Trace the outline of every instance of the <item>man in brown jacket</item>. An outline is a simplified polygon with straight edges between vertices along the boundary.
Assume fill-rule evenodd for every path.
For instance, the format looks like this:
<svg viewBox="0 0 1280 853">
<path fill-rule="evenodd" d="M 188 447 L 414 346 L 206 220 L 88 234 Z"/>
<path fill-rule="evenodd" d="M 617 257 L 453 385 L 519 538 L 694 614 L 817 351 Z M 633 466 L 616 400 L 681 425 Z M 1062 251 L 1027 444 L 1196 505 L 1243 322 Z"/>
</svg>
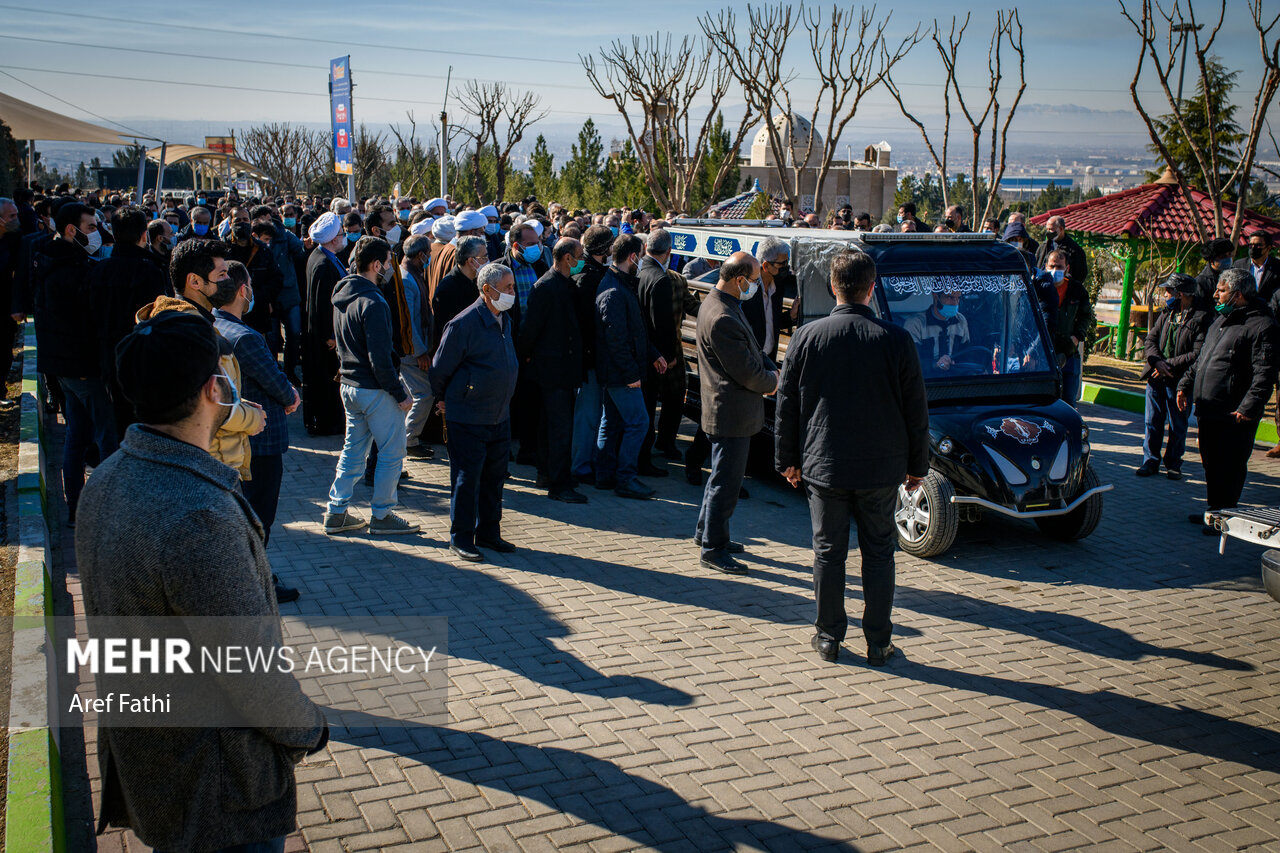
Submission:
<svg viewBox="0 0 1280 853">
<path fill-rule="evenodd" d="M 760 263 L 747 252 L 737 252 L 720 269 L 719 281 L 699 308 L 696 333 L 701 401 L 701 425 L 712 444 L 711 472 L 705 487 L 694 540 L 701 548 L 701 565 L 730 574 L 746 574 L 746 567 L 730 555 L 744 551 L 743 546 L 730 540 L 729 520 L 735 508 L 749 456 L 751 438 L 761 430 L 764 420 L 763 395 L 773 394 L 778 388 L 778 374 L 763 354 L 742 312 L 741 303 L 751 298 L 760 287 Z"/>
</svg>

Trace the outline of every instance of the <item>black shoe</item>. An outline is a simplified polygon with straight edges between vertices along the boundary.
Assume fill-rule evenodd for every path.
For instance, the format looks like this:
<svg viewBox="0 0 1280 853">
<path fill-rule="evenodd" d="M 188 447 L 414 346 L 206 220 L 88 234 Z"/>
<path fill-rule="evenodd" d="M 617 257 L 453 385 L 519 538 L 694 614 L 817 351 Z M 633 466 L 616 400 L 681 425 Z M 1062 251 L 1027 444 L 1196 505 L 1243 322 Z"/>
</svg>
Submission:
<svg viewBox="0 0 1280 853">
<path fill-rule="evenodd" d="M 721 549 L 726 552 L 732 554 L 739 554 L 745 552 L 745 546 L 741 543 L 734 541 L 730 541 L 729 544 Z M 701 548 L 703 543 L 699 537 L 695 536 L 693 540 L 697 546 Z"/>
<path fill-rule="evenodd" d="M 669 476 L 669 472 L 650 463 L 639 465 L 637 473 L 641 476 L 653 478 L 664 478 Z"/>
<path fill-rule="evenodd" d="M 745 575 L 748 571 L 747 566 L 735 560 L 727 553 L 723 551 L 717 551 L 702 555 L 699 562 L 701 566 L 728 574 L 735 575 Z"/>
<path fill-rule="evenodd" d="M 750 495 L 747 489 L 742 485 L 739 492 L 739 500 L 746 500 L 750 498 Z"/>
<path fill-rule="evenodd" d="M 549 492 L 548 496 L 552 499 L 558 501 L 573 504 L 584 504 L 588 502 L 587 498 L 579 492 L 574 489 L 565 489 L 567 490 Z"/>
<path fill-rule="evenodd" d="M 620 485 L 614 489 L 615 494 L 621 497 L 633 499 L 646 500 L 652 498 L 656 493 L 656 491 L 637 482 L 629 485 Z"/>
<path fill-rule="evenodd" d="M 609 477 L 608 479 L 596 480 L 594 486 L 598 490 L 603 490 L 610 491 L 614 490 L 617 486 L 616 480 Z"/>
<path fill-rule="evenodd" d="M 679 461 L 683 458 L 681 453 L 673 446 L 659 448 L 655 446 L 655 451 L 661 453 L 664 459 L 671 461 Z"/>
<path fill-rule="evenodd" d="M 1144 463 L 1135 470 L 1135 475 L 1139 477 L 1150 477 L 1159 472 L 1159 463 L 1154 461 L 1149 461 Z"/>
<path fill-rule="evenodd" d="M 401 480 L 407 480 L 412 479 L 410 475 L 407 471 L 402 469 L 399 478 Z"/>
<path fill-rule="evenodd" d="M 688 483 L 694 486 L 702 486 L 702 472 L 700 468 L 690 466 L 686 464 L 685 471 L 685 477 Z"/>
<path fill-rule="evenodd" d="M 429 460 L 434 458 L 434 450 L 425 445 L 420 444 L 412 446 L 406 448 L 406 455 L 412 458 L 425 459 Z"/>
<path fill-rule="evenodd" d="M 840 644 L 833 639 L 820 636 L 816 634 L 811 639 L 811 646 L 822 660 L 828 662 L 836 662 L 840 652 Z"/>
<path fill-rule="evenodd" d="M 476 537 L 476 546 L 482 546 L 500 553 L 514 553 L 518 548 L 511 543 L 499 537 L 495 539 L 491 539 Z"/>
<path fill-rule="evenodd" d="M 539 489 L 549 489 L 550 485 L 550 478 L 542 474 L 538 474 L 535 483 L 535 487 Z"/>
<path fill-rule="evenodd" d="M 868 647 L 867 656 L 867 661 L 870 666 L 884 666 L 897 652 L 896 648 L 891 642 L 883 647 Z"/>
<path fill-rule="evenodd" d="M 1169 480 L 1180 480 L 1182 475 L 1180 469 L 1166 469 L 1166 475 Z"/>
<path fill-rule="evenodd" d="M 464 561 L 473 562 L 480 562 L 483 558 L 482 554 L 473 546 L 467 546 L 452 544 L 448 547 L 450 547 L 451 552 Z"/>
<path fill-rule="evenodd" d="M 282 584 L 276 579 L 274 588 L 277 601 L 280 604 L 289 603 L 300 599 L 300 593 L 297 589 L 286 586 Z"/>
</svg>

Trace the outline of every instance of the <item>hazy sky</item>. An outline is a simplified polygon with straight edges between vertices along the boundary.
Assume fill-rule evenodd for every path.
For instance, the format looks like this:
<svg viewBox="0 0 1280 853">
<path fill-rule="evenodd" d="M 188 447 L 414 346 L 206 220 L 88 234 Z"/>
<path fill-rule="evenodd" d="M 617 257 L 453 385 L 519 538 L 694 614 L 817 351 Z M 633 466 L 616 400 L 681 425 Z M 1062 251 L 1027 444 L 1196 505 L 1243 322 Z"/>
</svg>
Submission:
<svg viewBox="0 0 1280 853">
<path fill-rule="evenodd" d="M 357 122 L 403 122 L 406 110 L 413 110 L 422 126 L 438 113 L 450 64 L 455 78 L 499 79 L 540 93 L 550 121 L 579 123 L 588 115 L 613 116 L 613 108 L 591 89 L 576 58 L 613 39 L 660 29 L 677 37 L 698 31 L 698 14 L 727 4 L 664 0 L 618 3 L 554 0 L 547 2 L 368 2 L 324 0 L 218 0 L 214 3 L 96 2 L 69 0 L 35 9 L 27 0 L 0 2 L 4 22 L 0 51 L 0 91 L 79 118 L 93 118 L 23 84 L 27 83 L 109 119 L 198 119 L 237 124 L 265 120 L 327 122 L 326 60 L 350 52 L 355 91 L 353 112 Z M 1131 110 L 1127 89 L 1136 57 L 1136 37 L 1114 0 L 1077 0 L 1067 3 L 1020 3 L 1028 55 L 1026 104 L 1072 104 L 1098 110 Z M 1231 12 L 1218 49 L 1233 67 L 1244 67 L 1239 98 L 1247 112 L 1257 78 L 1258 47 L 1241 0 L 1229 0 Z M 931 44 L 920 44 L 900 74 L 905 96 L 927 111 L 936 100 L 941 72 Z M 961 79 L 985 85 L 987 40 L 999 3 L 973 3 L 968 60 Z M 908 4 L 880 3 L 881 14 L 895 6 L 890 30 L 898 35 L 966 7 L 940 0 L 915 0 Z M 897 114 L 883 93 L 868 102 L 860 122 L 870 136 Z M 801 78 L 812 75 L 803 30 L 790 51 Z"/>
</svg>

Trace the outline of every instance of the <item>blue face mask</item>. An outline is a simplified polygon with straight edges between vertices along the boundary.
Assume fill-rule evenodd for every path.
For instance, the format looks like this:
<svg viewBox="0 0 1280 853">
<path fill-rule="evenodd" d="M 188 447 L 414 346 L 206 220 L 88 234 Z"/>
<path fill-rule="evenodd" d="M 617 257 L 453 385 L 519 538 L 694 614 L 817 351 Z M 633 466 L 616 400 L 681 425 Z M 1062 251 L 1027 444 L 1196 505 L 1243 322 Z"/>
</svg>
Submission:
<svg viewBox="0 0 1280 853">
<path fill-rule="evenodd" d="M 619 236 L 619 227 L 611 227 L 610 230 L 615 238 Z"/>
<path fill-rule="evenodd" d="M 1176 307 L 1180 305 L 1181 301 L 1179 297 L 1175 296 L 1167 299 L 1166 302 L 1166 307 L 1171 309 Z"/>
<path fill-rule="evenodd" d="M 283 223 L 286 228 L 292 228 L 296 226 L 297 222 L 296 218 L 292 217 L 283 217 Z"/>
<path fill-rule="evenodd" d="M 522 252 L 522 258 L 526 263 L 531 264 L 542 258 L 542 247 L 538 243 L 534 245 L 523 247 Z"/>
<path fill-rule="evenodd" d="M 199 197 L 198 202 L 199 205 L 203 205 L 207 204 L 207 199 L 205 198 L 200 198 Z"/>
<path fill-rule="evenodd" d="M 581 273 L 585 266 L 585 257 L 575 262 L 570 269 L 570 275 L 576 275 Z"/>
<path fill-rule="evenodd" d="M 499 231 L 499 227 L 498 223 L 487 223 L 484 229 L 485 235 L 496 235 Z"/>
<path fill-rule="evenodd" d="M 255 303 L 255 296 L 251 295 L 247 308 L 246 313 L 249 313 L 253 311 Z"/>
<path fill-rule="evenodd" d="M 398 212 L 398 216 L 400 220 L 404 221 L 408 221 L 411 215 L 411 211 L 407 209 L 403 209 Z"/>
<path fill-rule="evenodd" d="M 206 224 L 200 224 L 196 223 L 192 226 L 194 234 L 202 236 L 205 235 L 208 231 L 209 226 Z"/>
<path fill-rule="evenodd" d="M 1065 271 L 1060 269 L 1048 271 L 1051 276 L 1054 283 L 1059 285 L 1064 279 L 1065 275 Z"/>
<path fill-rule="evenodd" d="M 901 214 L 896 217 L 896 221 L 899 225 L 900 224 L 904 222 L 904 218 Z"/>
<path fill-rule="evenodd" d="M 360 238 L 362 234 L 358 232 L 350 232 L 345 236 L 348 242 L 353 244 L 357 242 Z"/>
<path fill-rule="evenodd" d="M 938 306 L 938 311 L 941 317 L 945 319 L 953 319 L 959 315 L 959 306 L 943 304 Z"/>
</svg>

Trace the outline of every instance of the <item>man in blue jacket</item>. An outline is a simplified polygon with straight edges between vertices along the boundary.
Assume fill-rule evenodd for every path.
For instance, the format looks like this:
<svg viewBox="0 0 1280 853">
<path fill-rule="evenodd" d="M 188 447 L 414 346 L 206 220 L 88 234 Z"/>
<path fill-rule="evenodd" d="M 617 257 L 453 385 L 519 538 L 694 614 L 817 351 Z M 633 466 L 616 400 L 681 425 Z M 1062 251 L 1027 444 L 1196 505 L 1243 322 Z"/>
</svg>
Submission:
<svg viewBox="0 0 1280 853">
<path fill-rule="evenodd" d="M 362 477 L 372 441 L 379 447 L 371 504 L 372 519 L 368 524 L 370 533 L 387 535 L 416 533 L 419 527 L 400 518 L 392 511 L 397 502 L 397 487 L 406 451 L 404 416 L 411 406 L 411 398 L 400 381 L 393 345 L 390 309 L 378 285 L 394 275 L 394 261 L 389 243 L 379 237 L 363 237 L 353 246 L 351 256 L 357 272 L 342 279 L 333 292 L 333 324 L 339 367 L 340 394 L 346 417 L 345 439 L 324 518 L 324 531 L 328 536 L 362 528 L 367 523 L 347 509 L 357 480 Z"/>
<path fill-rule="evenodd" d="M 515 279 L 511 268 L 495 262 L 483 266 L 476 277 L 481 297 L 447 324 L 429 371 L 432 390 L 445 421 L 445 435 L 450 457 L 451 503 L 450 550 L 461 559 L 474 563 L 484 559 L 477 545 L 507 554 L 516 548 L 500 536 L 503 484 L 506 476 L 511 435 L 510 408 L 519 370 L 510 310 L 516 301 Z"/>
<path fill-rule="evenodd" d="M 596 489 L 614 489 L 619 496 L 647 500 L 656 492 L 638 480 L 639 455 L 650 423 L 641 386 L 641 382 L 650 363 L 658 373 L 664 373 L 668 364 L 649 340 L 638 295 L 637 269 L 644 243 L 636 236 L 623 234 L 614 241 L 611 253 L 614 263 L 601 281 L 596 296 L 596 357 L 597 379 L 604 392 L 604 412 L 597 443 Z"/>
</svg>

